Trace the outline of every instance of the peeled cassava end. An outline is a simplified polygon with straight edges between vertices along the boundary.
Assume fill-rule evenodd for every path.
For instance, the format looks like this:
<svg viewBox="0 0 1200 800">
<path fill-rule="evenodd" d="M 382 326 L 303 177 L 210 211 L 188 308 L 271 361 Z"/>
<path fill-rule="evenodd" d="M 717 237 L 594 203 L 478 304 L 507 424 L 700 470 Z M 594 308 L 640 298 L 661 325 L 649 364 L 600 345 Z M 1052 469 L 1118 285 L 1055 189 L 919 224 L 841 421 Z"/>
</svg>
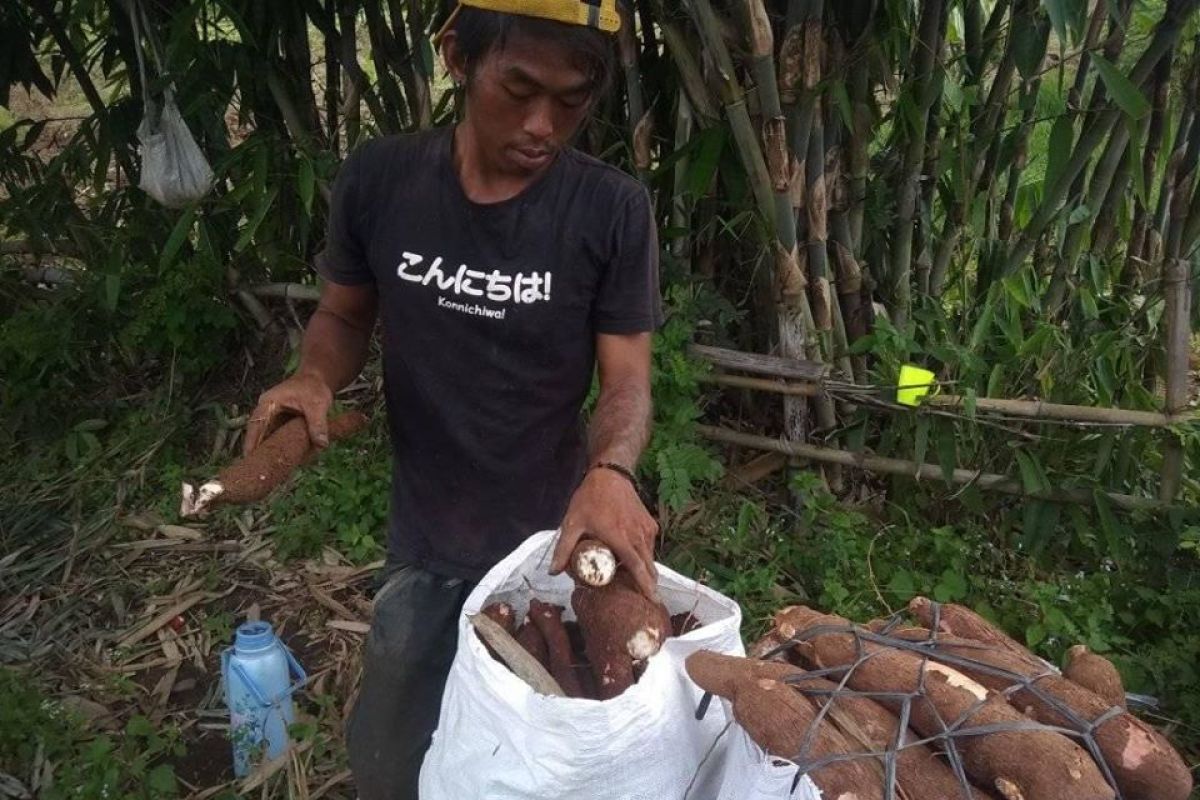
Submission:
<svg viewBox="0 0 1200 800">
<path fill-rule="evenodd" d="M 310 440 L 306 420 L 301 417 L 293 417 L 284 423 L 252 452 L 220 472 L 215 480 L 204 483 L 197 489 L 185 483 L 182 490 L 181 515 L 185 517 L 202 516 L 218 505 L 249 503 L 261 500 L 284 481 L 295 469 L 315 455 L 317 450 Z M 367 419 L 361 412 L 350 411 L 329 420 L 328 430 L 330 442 L 349 437 L 366 425 Z"/>
<path fill-rule="evenodd" d="M 617 569 L 617 560 L 611 549 L 598 541 L 585 538 L 578 543 L 571 556 L 569 573 L 579 583 L 594 587 L 605 586 L 613 580 Z"/>
</svg>

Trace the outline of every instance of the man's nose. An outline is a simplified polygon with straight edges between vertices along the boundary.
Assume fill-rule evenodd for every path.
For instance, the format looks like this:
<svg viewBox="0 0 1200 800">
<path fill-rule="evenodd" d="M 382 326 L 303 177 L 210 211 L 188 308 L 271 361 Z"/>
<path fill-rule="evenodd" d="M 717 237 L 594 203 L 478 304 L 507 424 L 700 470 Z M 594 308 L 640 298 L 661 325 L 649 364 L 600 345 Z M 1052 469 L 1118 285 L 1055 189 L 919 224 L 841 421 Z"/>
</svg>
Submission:
<svg viewBox="0 0 1200 800">
<path fill-rule="evenodd" d="M 525 133 L 539 141 L 548 140 L 552 137 L 554 126 L 551 105 L 551 98 L 540 98 L 538 102 L 534 103 L 527 116 L 524 125 Z"/>
</svg>

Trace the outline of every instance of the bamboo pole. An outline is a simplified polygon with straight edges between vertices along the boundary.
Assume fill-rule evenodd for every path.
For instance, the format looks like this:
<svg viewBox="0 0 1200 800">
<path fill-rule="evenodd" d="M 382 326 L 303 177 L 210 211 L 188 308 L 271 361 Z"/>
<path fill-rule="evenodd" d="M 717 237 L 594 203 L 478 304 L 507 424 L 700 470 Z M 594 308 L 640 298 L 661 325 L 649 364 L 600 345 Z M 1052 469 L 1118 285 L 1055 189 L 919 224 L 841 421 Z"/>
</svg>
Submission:
<svg viewBox="0 0 1200 800">
<path fill-rule="evenodd" d="M 781 453 L 814 461 L 835 464 L 867 471 L 911 477 L 915 479 L 942 480 L 946 477 L 941 466 L 792 442 L 710 426 L 697 426 L 698 434 L 710 440 L 745 447 Z M 1090 490 L 1073 488 L 1026 491 L 1021 482 L 1004 475 L 960 468 L 955 468 L 950 477 L 953 484 L 972 485 L 984 490 L 1054 502 L 1092 505 L 1098 493 L 1115 506 L 1127 510 L 1164 511 L 1172 506 L 1159 500 L 1112 492 L 1094 492 Z"/>
<path fill-rule="evenodd" d="M 1032 253 L 1039 239 L 1060 211 L 1076 178 L 1087 166 L 1093 152 L 1108 135 L 1124 112 L 1118 108 L 1108 108 L 1086 124 L 1074 146 L 1072 156 L 1054 183 L 1048 190 L 1033 217 L 1023 231 L 1004 263 L 1002 275 L 1013 274 Z M 1200 2 L 1200 0 L 1169 0 L 1163 16 L 1155 27 L 1153 37 L 1127 77 L 1134 86 L 1142 85 L 1161 58 L 1172 49 L 1183 27 Z"/>
<path fill-rule="evenodd" d="M 891 308 L 893 325 L 902 330 L 907 326 L 911 303 L 912 243 L 927 122 L 936 86 L 933 76 L 936 66 L 936 56 L 941 50 L 937 35 L 939 31 L 944 0 L 928 0 L 922 4 L 919 26 L 912 56 L 914 82 L 913 101 L 916 105 L 916 113 L 911 116 L 911 127 L 908 131 L 899 176 L 896 218 L 892 233 L 891 262 Z"/>
<path fill-rule="evenodd" d="M 721 32 L 721 26 L 709 0 L 690 0 L 685 4 L 693 10 L 693 18 L 705 48 L 715 64 L 717 83 L 739 156 L 745 169 L 764 224 L 769 230 L 775 226 L 774 205 L 771 179 L 749 115 L 744 91 L 738 80 L 735 67 Z"/>
<path fill-rule="evenodd" d="M 1137 265 L 1141 258 L 1147 237 L 1150 215 L 1149 201 L 1150 187 L 1157 173 L 1158 157 L 1164 138 L 1172 60 L 1169 56 L 1163 58 L 1155 69 L 1151 114 L 1143 147 L 1141 170 L 1144 181 L 1145 196 L 1135 195 L 1135 202 L 1132 227 L 1118 285 L 1136 286 L 1139 273 Z"/>
<path fill-rule="evenodd" d="M 685 196 L 689 164 L 688 158 L 684 157 L 678 160 L 674 167 L 670 216 L 671 227 L 680 231 L 690 231 L 691 213 L 693 198 Z M 686 93 L 679 93 L 675 117 L 674 148 L 676 152 L 681 151 L 691 139 L 694 121 L 691 105 Z M 671 241 L 670 248 L 672 255 L 690 265 L 690 251 L 691 237 L 684 232 Z"/>
<path fill-rule="evenodd" d="M 1191 210 L 1190 205 L 1197 174 L 1200 170 L 1200 125 L 1193 123 L 1182 163 L 1175 177 L 1164 256 L 1163 275 L 1165 302 L 1164 316 L 1166 407 L 1167 413 L 1179 413 L 1187 407 L 1191 393 L 1189 365 L 1191 330 L 1190 262 L 1182 257 L 1184 232 Z M 1159 499 L 1173 501 L 1181 486 L 1184 463 L 1183 444 L 1176 436 L 1170 436 L 1164 446 Z M 1194 92 L 1184 100 L 1194 104 L 1198 98 Z"/>
<path fill-rule="evenodd" d="M 630 136 L 630 144 L 634 164 L 640 179 L 645 182 L 650 165 L 649 138 L 651 119 L 645 107 L 642 91 L 642 80 L 638 63 L 638 44 L 636 35 L 634 14 L 622 5 L 620 14 L 621 18 L 621 27 L 618 33 L 618 50 L 624 77 L 627 106 L 627 119 Z"/>
<path fill-rule="evenodd" d="M 1188 413 L 1169 414 L 1141 410 L 1084 406 L 1046 402 L 983 397 L 972 400 L 962 396 L 941 394 L 924 397 L 921 407 L 962 412 L 973 406 L 976 413 L 994 413 L 1012 417 L 1088 424 L 1115 425 L 1156 428 L 1200 422 L 1200 416 Z M 794 396 L 813 397 L 846 391 L 848 395 L 867 390 L 869 386 L 856 390 L 850 387 L 827 387 L 819 382 L 799 381 L 718 373 L 702 377 L 704 382 L 733 387 Z"/>
</svg>

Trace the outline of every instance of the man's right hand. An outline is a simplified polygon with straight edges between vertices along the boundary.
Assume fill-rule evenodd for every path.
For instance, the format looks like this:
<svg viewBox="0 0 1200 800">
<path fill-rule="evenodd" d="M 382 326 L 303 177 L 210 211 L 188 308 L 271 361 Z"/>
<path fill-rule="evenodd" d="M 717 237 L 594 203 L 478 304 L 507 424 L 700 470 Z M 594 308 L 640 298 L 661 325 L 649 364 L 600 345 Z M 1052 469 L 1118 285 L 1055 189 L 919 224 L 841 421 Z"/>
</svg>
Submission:
<svg viewBox="0 0 1200 800">
<path fill-rule="evenodd" d="M 310 439 L 318 448 L 328 446 L 327 416 L 333 400 L 333 393 L 325 381 L 314 372 L 298 372 L 262 394 L 247 423 L 243 449 L 244 456 L 250 454 L 271 432 L 288 418 L 295 415 L 303 416 L 306 420 Z"/>
</svg>

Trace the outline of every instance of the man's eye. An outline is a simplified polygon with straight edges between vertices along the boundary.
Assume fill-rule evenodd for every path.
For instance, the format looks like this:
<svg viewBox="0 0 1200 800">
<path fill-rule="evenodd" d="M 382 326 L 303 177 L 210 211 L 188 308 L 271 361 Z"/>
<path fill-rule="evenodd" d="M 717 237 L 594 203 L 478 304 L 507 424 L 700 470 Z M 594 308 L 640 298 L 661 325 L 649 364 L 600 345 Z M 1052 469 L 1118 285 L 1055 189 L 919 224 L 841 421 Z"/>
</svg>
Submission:
<svg viewBox="0 0 1200 800">
<path fill-rule="evenodd" d="M 586 94 L 582 94 L 580 95 L 570 95 L 559 97 L 559 100 L 562 105 L 568 108 L 574 109 L 582 107 L 586 103 L 588 98 Z"/>
<path fill-rule="evenodd" d="M 505 85 L 504 87 L 509 96 L 517 100 L 526 100 L 531 98 L 534 93 L 527 89 L 518 89 Z"/>
</svg>

